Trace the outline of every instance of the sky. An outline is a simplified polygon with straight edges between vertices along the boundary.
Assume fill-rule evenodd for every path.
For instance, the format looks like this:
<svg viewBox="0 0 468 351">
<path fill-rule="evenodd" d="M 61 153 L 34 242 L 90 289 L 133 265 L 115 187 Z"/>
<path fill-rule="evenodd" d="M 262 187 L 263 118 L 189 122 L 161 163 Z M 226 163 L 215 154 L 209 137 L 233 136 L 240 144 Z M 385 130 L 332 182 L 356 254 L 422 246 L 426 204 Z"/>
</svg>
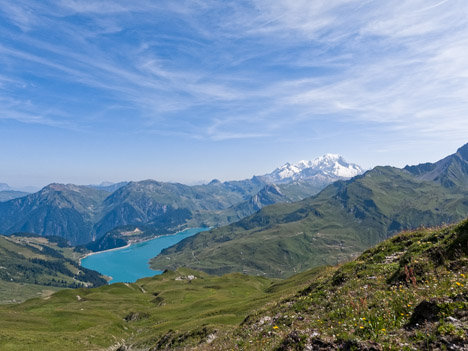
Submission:
<svg viewBox="0 0 468 351">
<path fill-rule="evenodd" d="M 109 181 L 152 179 L 190 183 L 201 181 L 243 179 L 266 173 L 287 162 L 313 159 L 327 153 L 337 153 L 367 169 L 379 165 L 398 166 L 437 161 L 468 142 L 468 2 L 464 0 L 410 0 L 406 1 L 338 0 L 177 0 L 89 1 L 67 0 L 4 0 L 0 4 L 0 181 L 15 187 L 32 186 L 40 187 L 52 182 L 91 184 Z"/>
</svg>

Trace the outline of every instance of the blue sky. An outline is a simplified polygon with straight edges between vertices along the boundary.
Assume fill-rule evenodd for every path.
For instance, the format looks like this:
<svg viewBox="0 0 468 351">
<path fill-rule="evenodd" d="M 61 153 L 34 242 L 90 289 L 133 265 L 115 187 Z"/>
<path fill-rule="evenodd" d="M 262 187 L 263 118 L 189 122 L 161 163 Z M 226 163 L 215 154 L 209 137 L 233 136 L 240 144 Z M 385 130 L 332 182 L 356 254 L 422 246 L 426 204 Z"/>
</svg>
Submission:
<svg viewBox="0 0 468 351">
<path fill-rule="evenodd" d="M 337 153 L 366 168 L 387 164 L 397 166 L 437 160 L 453 152 L 468 141 L 468 6 L 467 0 L 358 1 L 353 0 L 149 1 L 7 0 L 0 3 L 0 181 L 16 186 L 32 185 L 39 186 L 52 182 L 87 184 L 105 181 L 152 179 L 188 182 L 218 178 L 222 180 L 245 178 L 268 172 L 286 162 L 315 158 L 325 153 Z"/>
</svg>

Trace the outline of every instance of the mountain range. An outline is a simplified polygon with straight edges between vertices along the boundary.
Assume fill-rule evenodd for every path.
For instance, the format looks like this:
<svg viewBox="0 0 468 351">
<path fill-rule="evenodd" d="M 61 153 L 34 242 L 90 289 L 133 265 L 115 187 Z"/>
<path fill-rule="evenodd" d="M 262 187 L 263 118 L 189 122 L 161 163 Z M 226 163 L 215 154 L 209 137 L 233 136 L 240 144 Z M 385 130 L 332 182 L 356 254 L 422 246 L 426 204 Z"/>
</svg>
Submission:
<svg viewBox="0 0 468 351">
<path fill-rule="evenodd" d="M 264 176 L 238 181 L 221 182 L 216 180 L 204 185 L 187 186 L 182 184 L 161 182 L 150 180 L 135 182 L 81 186 L 70 184 L 50 184 L 36 193 L 0 203 L 0 232 L 6 234 L 17 232 L 30 232 L 42 235 L 52 235 L 64 237 L 74 246 L 98 240 L 111 232 L 113 237 L 120 231 L 115 228 L 131 226 L 145 226 L 148 235 L 172 233 L 187 227 L 216 226 L 231 223 L 252 214 L 267 205 L 282 202 L 293 202 L 317 193 L 326 185 L 334 181 L 343 174 L 344 161 L 341 157 L 332 158 L 325 156 L 317 160 L 308 162 L 309 167 L 298 170 L 297 180 L 287 183 L 285 178 L 278 185 L 272 184 L 271 178 Z M 109 242 L 96 244 L 92 247 L 109 247 L 114 238 L 103 238 Z M 316 173 L 310 180 L 304 175 L 313 173 L 311 166 L 316 167 Z M 356 166 L 349 166 L 355 171 Z"/>
<path fill-rule="evenodd" d="M 21 197 L 30 194 L 27 192 L 23 191 L 19 191 L 11 188 L 8 184 L 4 183 L 0 183 L 0 202 L 2 202 Z"/>
<path fill-rule="evenodd" d="M 245 273 L 279 277 L 285 277 L 312 267 L 346 261 L 368 248 L 402 230 L 410 230 L 422 226 L 436 226 L 461 220 L 468 215 L 468 143 L 455 153 L 434 164 L 428 163 L 401 169 L 390 167 L 377 167 L 347 181 L 337 181 L 327 187 L 318 194 L 298 202 L 267 206 L 254 214 L 235 223 L 190 237 L 165 250 L 151 262 L 154 269 L 172 269 L 182 266 L 217 274 L 240 271 Z"/>
</svg>

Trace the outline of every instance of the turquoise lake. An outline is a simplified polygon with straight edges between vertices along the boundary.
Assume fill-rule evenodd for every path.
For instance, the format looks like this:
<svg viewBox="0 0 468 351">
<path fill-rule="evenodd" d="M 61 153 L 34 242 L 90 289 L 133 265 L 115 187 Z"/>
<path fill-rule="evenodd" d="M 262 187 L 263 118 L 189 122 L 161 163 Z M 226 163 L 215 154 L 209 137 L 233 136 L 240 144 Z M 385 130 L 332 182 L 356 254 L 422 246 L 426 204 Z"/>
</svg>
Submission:
<svg viewBox="0 0 468 351">
<path fill-rule="evenodd" d="M 85 258 L 81 261 L 81 265 L 86 268 L 92 269 L 112 278 L 110 283 L 121 282 L 134 282 L 140 278 L 152 276 L 163 273 L 160 271 L 152 270 L 149 266 L 149 260 L 159 254 L 162 250 L 175 244 L 186 238 L 203 231 L 209 230 L 209 228 L 193 228 L 182 231 L 176 234 L 163 236 L 144 242 L 133 244 L 128 247 L 94 254 Z"/>
</svg>

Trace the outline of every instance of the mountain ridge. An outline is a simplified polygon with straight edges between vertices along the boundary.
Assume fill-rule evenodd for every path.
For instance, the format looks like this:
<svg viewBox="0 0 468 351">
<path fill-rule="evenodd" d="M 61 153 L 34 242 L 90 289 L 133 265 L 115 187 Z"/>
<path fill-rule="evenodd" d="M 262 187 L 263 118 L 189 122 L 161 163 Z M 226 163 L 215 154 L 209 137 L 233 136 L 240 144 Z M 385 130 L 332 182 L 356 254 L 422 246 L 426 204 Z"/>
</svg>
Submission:
<svg viewBox="0 0 468 351">
<path fill-rule="evenodd" d="M 341 261 L 345 261 L 367 248 L 404 229 L 412 229 L 422 226 L 435 226 L 444 223 L 452 223 L 466 217 L 468 213 L 468 186 L 447 187 L 440 182 L 420 179 L 407 170 L 387 166 L 383 167 L 379 166 L 347 181 L 337 181 L 327 187 L 318 194 L 295 203 L 267 206 L 251 216 L 224 227 L 198 234 L 162 251 L 160 255 L 152 260 L 152 267 L 158 269 L 172 268 L 185 266 L 215 274 L 222 274 L 234 271 L 278 277 L 285 277 L 302 270 L 325 264 L 335 264 Z"/>
<path fill-rule="evenodd" d="M 407 166 L 403 168 L 414 175 L 419 179 L 434 181 L 439 183 L 446 187 L 464 186 L 463 187 L 468 186 L 468 144 L 466 144 L 459 148 L 455 154 L 450 155 L 439 161 L 434 163 L 426 163 L 413 166 Z"/>
</svg>

